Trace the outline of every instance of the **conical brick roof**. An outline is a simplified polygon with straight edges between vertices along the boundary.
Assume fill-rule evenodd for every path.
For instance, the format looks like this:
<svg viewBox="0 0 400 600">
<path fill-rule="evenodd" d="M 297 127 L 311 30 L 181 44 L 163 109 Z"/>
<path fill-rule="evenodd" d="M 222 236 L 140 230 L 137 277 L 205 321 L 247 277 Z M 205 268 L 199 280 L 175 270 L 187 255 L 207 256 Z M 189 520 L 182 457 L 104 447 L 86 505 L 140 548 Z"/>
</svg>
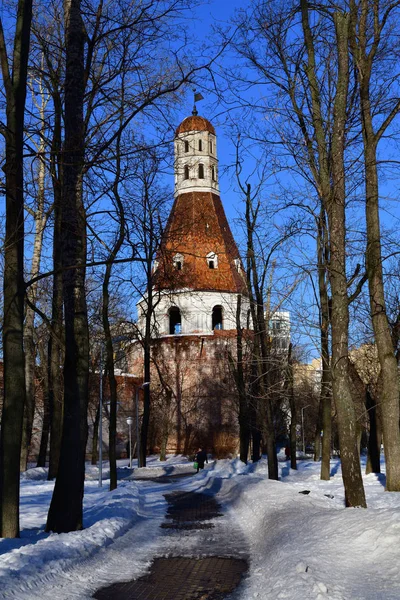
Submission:
<svg viewBox="0 0 400 600">
<path fill-rule="evenodd" d="M 219 196 L 211 192 L 197 192 L 181 193 L 175 200 L 158 257 L 158 265 L 156 273 L 156 287 L 160 290 L 179 290 L 188 289 L 196 291 L 215 291 L 246 294 L 245 276 L 240 262 L 239 253 L 231 231 Z M 206 257 L 211 253 L 216 253 L 218 264 L 217 268 L 210 268 Z M 173 259 L 178 255 L 182 256 L 181 269 L 177 269 Z"/>
</svg>

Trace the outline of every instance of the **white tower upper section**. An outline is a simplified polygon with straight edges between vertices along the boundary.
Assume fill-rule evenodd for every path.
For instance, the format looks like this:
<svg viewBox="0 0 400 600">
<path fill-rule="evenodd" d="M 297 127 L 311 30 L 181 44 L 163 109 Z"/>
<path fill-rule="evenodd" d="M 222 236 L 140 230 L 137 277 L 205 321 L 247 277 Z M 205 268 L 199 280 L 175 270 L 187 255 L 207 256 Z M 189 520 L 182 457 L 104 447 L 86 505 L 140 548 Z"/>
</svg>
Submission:
<svg viewBox="0 0 400 600">
<path fill-rule="evenodd" d="M 219 194 L 218 173 L 218 165 L 215 130 L 211 123 L 202 117 L 194 115 L 185 119 L 177 129 L 174 145 L 175 149 L 175 196 L 189 192 L 211 192 Z"/>
</svg>

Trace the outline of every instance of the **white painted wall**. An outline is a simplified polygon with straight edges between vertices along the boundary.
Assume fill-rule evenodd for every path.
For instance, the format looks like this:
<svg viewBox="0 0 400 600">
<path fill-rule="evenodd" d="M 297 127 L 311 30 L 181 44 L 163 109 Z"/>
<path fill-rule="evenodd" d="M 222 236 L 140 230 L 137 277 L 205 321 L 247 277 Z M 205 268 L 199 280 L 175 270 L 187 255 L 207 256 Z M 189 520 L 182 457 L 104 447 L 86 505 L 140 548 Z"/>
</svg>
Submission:
<svg viewBox="0 0 400 600">
<path fill-rule="evenodd" d="M 236 311 L 238 294 L 212 291 L 206 292 L 195 292 L 188 290 L 173 292 L 163 292 L 155 311 L 155 320 L 159 336 L 169 335 L 169 311 L 171 307 L 178 307 L 181 312 L 182 325 L 181 334 L 191 334 L 195 333 L 212 334 L 212 314 L 214 306 L 223 306 L 223 330 L 236 330 Z M 143 334 L 144 326 L 144 313 L 147 304 L 142 300 L 137 304 L 138 314 L 138 326 Z M 242 297 L 242 308 L 241 323 L 242 327 L 247 327 L 247 315 L 249 307 L 248 298 Z"/>
<path fill-rule="evenodd" d="M 208 131 L 192 131 L 179 134 L 174 143 L 175 153 L 175 197 L 182 193 L 198 191 L 219 193 L 218 174 L 218 164 L 216 142 L 216 136 Z M 204 164 L 204 179 L 198 178 L 198 172 L 199 164 Z M 189 166 L 189 179 L 185 179 L 185 166 Z M 185 142 L 187 141 L 189 145 L 189 151 L 185 152 Z M 215 180 L 212 179 L 212 167 L 214 167 L 215 173 Z M 199 139 L 202 143 L 202 150 L 199 152 Z M 212 152 L 209 145 L 212 144 Z"/>
</svg>

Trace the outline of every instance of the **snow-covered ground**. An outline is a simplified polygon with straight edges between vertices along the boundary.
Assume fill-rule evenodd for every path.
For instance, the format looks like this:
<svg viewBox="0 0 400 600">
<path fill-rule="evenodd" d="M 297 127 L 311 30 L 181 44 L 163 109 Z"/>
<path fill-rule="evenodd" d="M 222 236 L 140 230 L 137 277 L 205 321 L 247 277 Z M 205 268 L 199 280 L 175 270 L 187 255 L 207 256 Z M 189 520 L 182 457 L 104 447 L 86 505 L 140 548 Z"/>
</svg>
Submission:
<svg viewBox="0 0 400 600">
<path fill-rule="evenodd" d="M 21 480 L 21 540 L 0 539 L 0 598 L 68 600 L 74 598 L 90 598 L 96 589 L 113 582 L 133 579 L 145 573 L 155 556 L 198 556 L 210 554 L 249 556 L 249 573 L 231 599 L 344 600 L 400 600 L 400 494 L 384 492 L 384 476 L 369 475 L 364 477 L 368 509 L 345 509 L 339 460 L 331 461 L 332 479 L 328 482 L 319 481 L 319 464 L 307 460 L 299 461 L 299 471 L 291 471 L 285 461 L 279 462 L 281 481 L 268 481 L 266 461 L 246 466 L 238 460 L 224 460 L 209 464 L 204 472 L 166 484 L 142 480 L 162 474 L 178 474 L 193 469 L 185 457 L 171 457 L 161 464 L 156 457 L 151 457 L 147 468 L 134 471 L 131 477 L 125 460 L 120 462 L 120 474 L 129 474 L 129 478 L 119 481 L 118 489 L 109 493 L 107 479 L 100 488 L 97 481 L 98 469 L 88 465 L 84 507 L 84 531 L 67 534 L 45 534 L 44 526 L 54 484 L 47 482 L 45 469 L 30 469 Z M 215 520 L 215 529 L 171 532 L 160 528 L 167 506 L 164 495 L 176 489 L 215 493 L 225 515 Z M 108 475 L 104 464 L 104 478 Z"/>
</svg>

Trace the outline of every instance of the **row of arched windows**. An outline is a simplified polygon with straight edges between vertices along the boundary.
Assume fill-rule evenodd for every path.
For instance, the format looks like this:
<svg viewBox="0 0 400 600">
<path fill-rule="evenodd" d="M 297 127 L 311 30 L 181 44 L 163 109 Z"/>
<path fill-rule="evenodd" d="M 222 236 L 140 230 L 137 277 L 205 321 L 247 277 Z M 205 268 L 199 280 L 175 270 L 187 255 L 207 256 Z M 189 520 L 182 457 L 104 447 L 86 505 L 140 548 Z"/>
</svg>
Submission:
<svg viewBox="0 0 400 600">
<path fill-rule="evenodd" d="M 200 163 L 197 167 L 197 178 L 202 179 L 206 178 L 205 177 L 205 169 L 204 164 Z M 184 165 L 184 179 L 187 180 L 190 178 L 190 174 L 191 170 L 188 165 Z M 212 181 L 216 181 L 216 170 L 214 165 L 212 165 L 211 168 L 211 177 Z"/>
<path fill-rule="evenodd" d="M 181 312 L 179 308 L 174 306 L 169 309 L 169 335 L 176 335 L 182 333 L 182 321 Z M 212 330 L 223 330 L 223 310 L 221 305 L 215 305 L 212 310 L 211 320 Z"/>
<path fill-rule="evenodd" d="M 184 142 L 185 153 L 188 153 L 190 149 L 190 146 L 188 141 L 186 139 Z M 203 141 L 204 140 L 200 139 L 198 141 L 198 151 L 202 152 L 203 150 Z M 209 140 L 209 151 L 212 155 L 214 150 L 213 142 L 212 140 Z"/>
</svg>

